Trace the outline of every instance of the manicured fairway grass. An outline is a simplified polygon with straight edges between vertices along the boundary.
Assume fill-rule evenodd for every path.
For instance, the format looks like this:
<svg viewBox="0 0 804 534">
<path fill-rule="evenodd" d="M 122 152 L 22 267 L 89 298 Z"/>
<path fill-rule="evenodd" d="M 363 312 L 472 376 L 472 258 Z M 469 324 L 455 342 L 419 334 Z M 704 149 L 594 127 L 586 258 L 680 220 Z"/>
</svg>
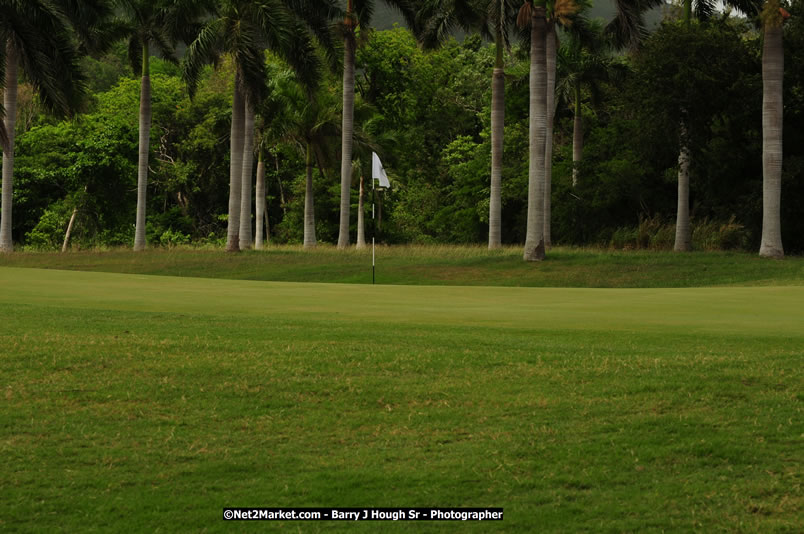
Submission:
<svg viewBox="0 0 804 534">
<path fill-rule="evenodd" d="M 522 261 L 522 247 L 511 247 L 491 252 L 481 246 L 396 246 L 377 248 L 377 282 L 385 284 L 476 285 L 550 287 L 693 287 L 720 285 L 804 285 L 804 257 L 789 257 L 782 261 L 763 259 L 754 254 L 731 252 L 713 252 L 680 254 L 668 252 L 630 251 L 623 252 L 564 248 L 552 248 L 544 262 L 530 263 Z M 253 251 L 231 254 L 218 249 L 152 249 L 138 254 L 127 249 L 101 252 L 55 253 L 18 253 L 0 256 L 0 266 L 45 268 L 158 275 L 296 282 L 371 283 L 371 250 L 338 250 L 330 246 L 321 246 L 310 252 L 291 246 L 272 246 L 264 251 Z"/>
<path fill-rule="evenodd" d="M 0 479 L 2 531 L 279 531 L 552 532 L 692 531 L 793 532 L 801 528 L 804 287 L 621 290 L 299 284 L 0 268 Z M 502 523 L 223 523 L 223 506 L 496 506 L 506 508 Z"/>
</svg>

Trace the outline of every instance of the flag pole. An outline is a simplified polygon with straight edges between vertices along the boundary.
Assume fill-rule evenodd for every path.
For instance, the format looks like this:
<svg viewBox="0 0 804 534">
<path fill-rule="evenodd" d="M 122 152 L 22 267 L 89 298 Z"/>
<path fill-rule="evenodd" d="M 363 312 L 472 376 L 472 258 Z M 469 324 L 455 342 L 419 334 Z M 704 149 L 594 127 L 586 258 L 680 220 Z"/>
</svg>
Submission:
<svg viewBox="0 0 804 534">
<path fill-rule="evenodd" d="M 372 153 L 372 284 L 375 283 L 376 260 L 375 255 L 375 244 L 377 229 L 377 223 L 375 220 L 375 204 L 376 200 L 375 185 L 375 179 L 379 180 L 381 193 L 386 188 L 390 188 L 390 183 L 380 160 L 376 153 Z M 380 197 L 380 225 L 382 214 L 382 197 Z"/>
<path fill-rule="evenodd" d="M 372 285 L 376 284 L 375 283 L 375 236 L 376 232 L 375 211 L 375 181 L 372 175 Z"/>
</svg>

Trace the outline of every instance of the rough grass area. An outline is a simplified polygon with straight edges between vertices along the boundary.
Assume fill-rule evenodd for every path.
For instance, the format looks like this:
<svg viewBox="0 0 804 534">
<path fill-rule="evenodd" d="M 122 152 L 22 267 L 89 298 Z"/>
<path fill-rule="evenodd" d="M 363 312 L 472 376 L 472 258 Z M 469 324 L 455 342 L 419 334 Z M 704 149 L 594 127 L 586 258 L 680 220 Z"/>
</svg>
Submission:
<svg viewBox="0 0 804 534">
<path fill-rule="evenodd" d="M 145 532 L 262 530 L 374 532 L 380 531 L 625 532 L 794 532 L 801 526 L 804 287 L 609 290 L 604 289 L 472 288 L 296 284 L 0 268 L 0 485 L 3 497 L 0 531 Z M 311 523 L 229 524 L 220 520 L 223 506 L 456 506 L 505 507 L 505 521 L 498 523 Z"/>
<path fill-rule="evenodd" d="M 382 284 L 475 285 L 549 287 L 695 287 L 725 285 L 804 285 L 804 257 L 789 257 L 782 261 L 763 259 L 754 254 L 729 252 L 685 253 L 642 251 L 615 252 L 590 249 L 555 248 L 542 263 L 523 262 L 521 247 L 511 247 L 491 252 L 480 246 L 396 246 L 377 248 L 376 282 Z M 141 274 L 277 281 L 346 283 L 365 284 L 372 281 L 371 250 L 338 250 L 329 246 L 320 246 L 317 250 L 305 251 L 298 247 L 285 246 L 228 255 L 219 249 L 154 249 L 139 253 L 128 250 L 68 253 L 18 253 L 0 256 L 0 266 L 28 267 Z"/>
</svg>

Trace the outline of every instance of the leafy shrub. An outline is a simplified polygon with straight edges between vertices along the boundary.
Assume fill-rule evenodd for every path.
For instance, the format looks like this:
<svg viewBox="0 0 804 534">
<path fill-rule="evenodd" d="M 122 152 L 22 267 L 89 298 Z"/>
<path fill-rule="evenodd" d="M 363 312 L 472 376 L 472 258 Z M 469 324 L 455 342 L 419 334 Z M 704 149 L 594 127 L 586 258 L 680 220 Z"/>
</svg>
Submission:
<svg viewBox="0 0 804 534">
<path fill-rule="evenodd" d="M 190 241 L 190 235 L 169 229 L 163 232 L 159 238 L 160 244 L 165 247 L 171 248 L 178 245 L 188 244 Z"/>
<path fill-rule="evenodd" d="M 62 203 L 57 203 L 50 206 L 43 214 L 34 228 L 29 232 L 25 236 L 26 249 L 37 250 L 51 250 L 59 248 L 63 241 L 66 228 L 70 215 L 70 210 Z"/>
</svg>

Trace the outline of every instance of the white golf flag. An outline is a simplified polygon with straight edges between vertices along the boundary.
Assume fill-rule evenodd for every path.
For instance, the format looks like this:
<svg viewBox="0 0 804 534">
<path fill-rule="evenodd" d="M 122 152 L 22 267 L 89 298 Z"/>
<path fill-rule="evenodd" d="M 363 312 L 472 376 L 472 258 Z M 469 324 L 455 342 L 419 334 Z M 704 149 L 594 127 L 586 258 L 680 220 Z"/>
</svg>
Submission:
<svg viewBox="0 0 804 534">
<path fill-rule="evenodd" d="M 387 176 L 382 164 L 377 154 L 372 152 L 372 176 L 373 180 L 379 180 L 380 187 L 390 188 L 390 183 Z"/>
</svg>

